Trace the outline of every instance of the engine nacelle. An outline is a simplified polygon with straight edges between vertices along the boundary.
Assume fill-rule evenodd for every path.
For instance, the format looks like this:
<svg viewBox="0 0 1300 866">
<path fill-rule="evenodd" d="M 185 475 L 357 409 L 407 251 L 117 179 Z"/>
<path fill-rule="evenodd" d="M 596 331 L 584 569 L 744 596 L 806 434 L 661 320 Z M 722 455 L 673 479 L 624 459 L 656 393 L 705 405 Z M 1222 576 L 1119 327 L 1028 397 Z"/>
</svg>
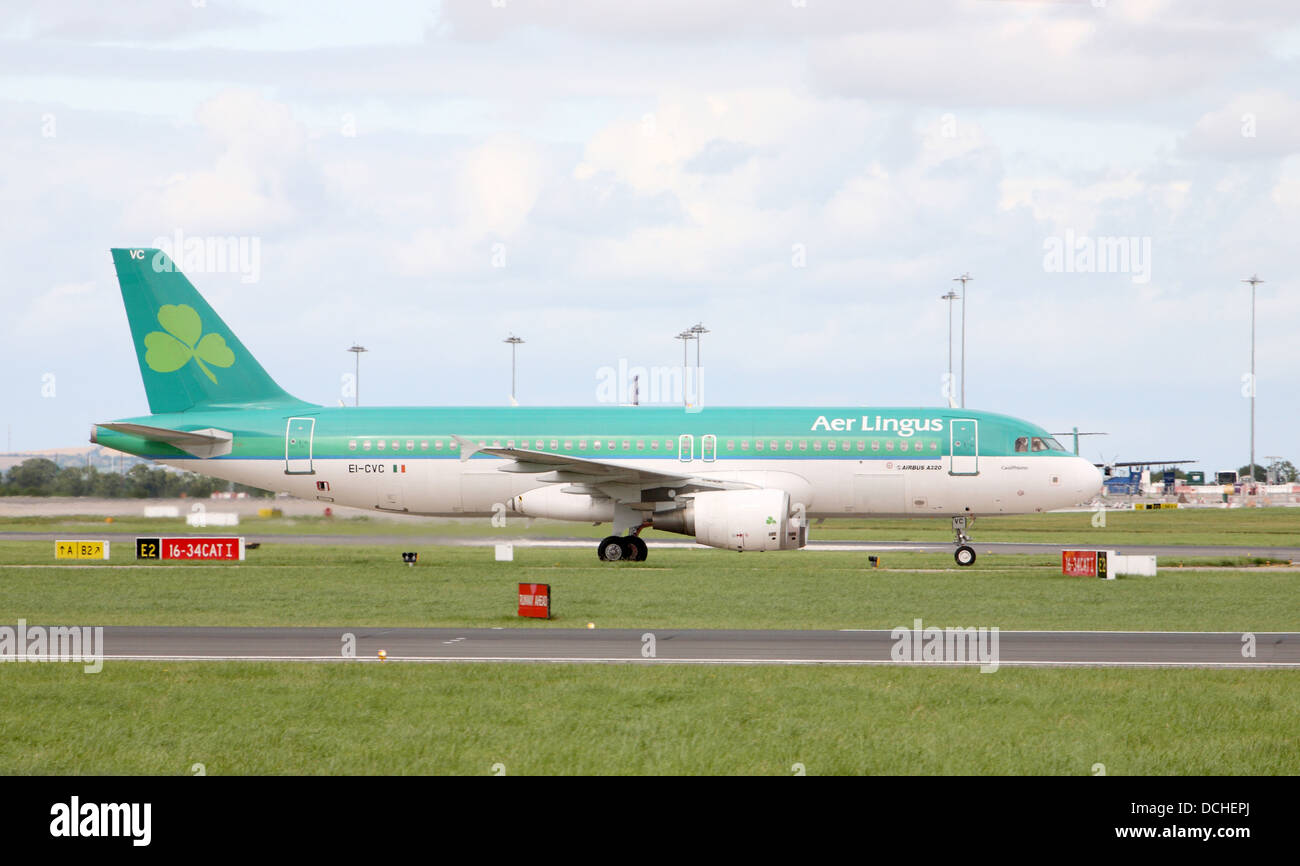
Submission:
<svg viewBox="0 0 1300 866">
<path fill-rule="evenodd" d="M 562 488 L 555 486 L 547 486 L 528 491 L 511 499 L 508 506 L 511 511 L 530 517 L 575 521 L 608 523 L 614 519 L 614 502 L 607 498 L 596 498 L 586 494 L 564 492 Z"/>
<path fill-rule="evenodd" d="M 783 490 L 756 489 L 751 490 L 717 491 L 697 493 L 681 509 L 655 513 L 652 519 L 654 528 L 694 536 L 699 543 L 709 546 L 740 551 L 798 549 L 806 544 L 806 519 L 790 514 L 790 495 Z"/>
</svg>

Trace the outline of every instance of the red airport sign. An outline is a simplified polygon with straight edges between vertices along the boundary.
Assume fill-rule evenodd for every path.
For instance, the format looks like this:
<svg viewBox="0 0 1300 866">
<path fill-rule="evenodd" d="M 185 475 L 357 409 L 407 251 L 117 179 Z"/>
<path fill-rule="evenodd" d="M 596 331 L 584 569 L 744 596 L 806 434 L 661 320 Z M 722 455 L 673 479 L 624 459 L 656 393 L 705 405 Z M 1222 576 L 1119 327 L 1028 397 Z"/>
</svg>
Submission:
<svg viewBox="0 0 1300 866">
<path fill-rule="evenodd" d="M 550 619 L 551 597 L 549 584 L 521 583 L 518 586 L 518 616 Z"/>
<path fill-rule="evenodd" d="M 245 559 L 245 543 L 243 537 L 201 537 L 183 536 L 168 538 L 137 538 L 136 543 L 137 559 L 151 559 L 201 561 L 241 561 Z"/>
<path fill-rule="evenodd" d="M 1068 576 L 1096 577 L 1105 579 L 1109 577 L 1109 568 L 1108 555 L 1111 551 L 1101 550 L 1062 550 L 1062 574 Z"/>
</svg>

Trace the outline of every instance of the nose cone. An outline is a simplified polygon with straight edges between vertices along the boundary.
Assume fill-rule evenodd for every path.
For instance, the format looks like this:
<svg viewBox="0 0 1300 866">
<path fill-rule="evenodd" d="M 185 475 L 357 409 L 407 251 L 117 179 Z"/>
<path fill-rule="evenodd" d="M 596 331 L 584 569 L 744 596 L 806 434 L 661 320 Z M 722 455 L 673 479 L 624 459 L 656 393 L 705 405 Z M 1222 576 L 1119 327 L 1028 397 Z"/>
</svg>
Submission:
<svg viewBox="0 0 1300 866">
<path fill-rule="evenodd" d="M 1087 500 L 1093 498 L 1101 489 L 1103 485 L 1103 477 L 1099 468 L 1083 458 L 1076 458 L 1070 474 L 1072 483 L 1071 487 L 1076 490 L 1081 500 Z"/>
</svg>

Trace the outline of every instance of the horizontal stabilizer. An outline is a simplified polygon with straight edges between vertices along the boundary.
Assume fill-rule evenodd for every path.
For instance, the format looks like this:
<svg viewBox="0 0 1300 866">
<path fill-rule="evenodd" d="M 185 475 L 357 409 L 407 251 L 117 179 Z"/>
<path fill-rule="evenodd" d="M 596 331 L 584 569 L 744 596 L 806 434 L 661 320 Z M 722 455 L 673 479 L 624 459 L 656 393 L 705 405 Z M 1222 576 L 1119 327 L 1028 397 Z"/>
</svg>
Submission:
<svg viewBox="0 0 1300 866">
<path fill-rule="evenodd" d="M 231 452 L 233 436 L 230 432 L 209 428 L 199 430 L 187 431 L 128 423 L 105 423 L 96 426 L 118 432 L 168 444 L 197 457 L 206 458 L 222 456 Z M 96 441 L 92 434 L 92 442 Z"/>
</svg>

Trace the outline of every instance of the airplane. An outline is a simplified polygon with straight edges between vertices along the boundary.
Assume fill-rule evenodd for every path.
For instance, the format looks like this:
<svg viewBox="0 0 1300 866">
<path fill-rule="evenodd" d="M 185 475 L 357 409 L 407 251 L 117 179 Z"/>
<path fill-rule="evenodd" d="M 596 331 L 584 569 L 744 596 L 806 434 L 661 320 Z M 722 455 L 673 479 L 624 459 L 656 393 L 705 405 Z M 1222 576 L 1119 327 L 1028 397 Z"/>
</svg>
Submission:
<svg viewBox="0 0 1300 866">
<path fill-rule="evenodd" d="M 400 514 L 449 517 L 518 516 L 612 524 L 613 532 L 596 546 L 601 562 L 646 561 L 648 550 L 639 533 L 648 527 L 689 536 L 705 546 L 741 551 L 784 550 L 805 547 L 809 521 L 831 517 L 952 517 L 957 565 L 970 567 L 977 559 L 966 530 L 977 515 L 1025 514 L 1069 506 L 1092 498 L 1102 486 L 1101 474 L 1092 463 L 1066 451 L 1043 427 L 1007 415 L 953 408 L 792 407 L 778 408 L 603 406 L 587 408 L 476 407 L 454 408 L 326 407 L 294 398 L 277 384 L 162 250 L 144 248 L 114 248 L 112 254 L 151 414 L 93 425 L 90 442 L 177 468 L 320 502 Z"/>
</svg>

